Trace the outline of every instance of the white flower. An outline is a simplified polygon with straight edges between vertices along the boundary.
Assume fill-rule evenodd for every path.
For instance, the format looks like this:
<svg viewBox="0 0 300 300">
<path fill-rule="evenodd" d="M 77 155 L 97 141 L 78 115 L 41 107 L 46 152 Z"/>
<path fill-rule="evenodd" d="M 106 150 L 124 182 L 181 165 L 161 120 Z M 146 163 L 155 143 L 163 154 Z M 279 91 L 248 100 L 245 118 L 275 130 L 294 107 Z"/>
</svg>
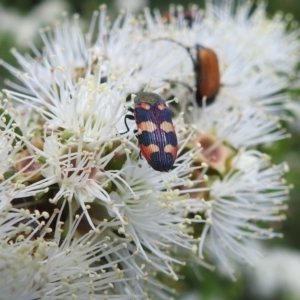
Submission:
<svg viewBox="0 0 300 300">
<path fill-rule="evenodd" d="M 191 211 L 201 211 L 207 206 L 202 202 L 196 199 L 189 199 L 186 193 L 201 193 L 202 188 L 193 188 L 196 181 L 189 181 L 189 176 L 194 169 L 188 166 L 192 159 L 185 158 L 183 162 L 178 164 L 175 168 L 168 173 L 157 174 L 157 172 L 153 170 L 144 162 L 140 163 L 129 160 L 125 165 L 122 171 L 122 175 L 127 185 L 120 184 L 117 192 L 112 192 L 111 197 L 119 208 L 124 220 L 126 220 L 124 228 L 121 232 L 134 241 L 136 246 L 136 250 L 145 262 L 155 265 L 155 269 L 170 275 L 176 279 L 178 279 L 172 267 L 172 263 L 185 263 L 176 258 L 176 252 L 180 252 L 184 250 L 193 250 L 195 243 L 194 237 L 190 235 L 189 226 L 192 222 L 203 223 L 203 220 L 191 219 L 187 218 L 187 214 Z M 203 179 L 196 182 L 203 182 Z"/>
<path fill-rule="evenodd" d="M 194 250 L 196 241 L 189 227 L 192 222 L 199 223 L 205 222 L 199 218 L 192 219 L 188 218 L 189 211 L 202 211 L 206 204 L 198 199 L 189 199 L 187 193 L 201 193 L 202 189 L 199 184 L 204 181 L 203 177 L 191 180 L 192 173 L 197 169 L 203 176 L 202 166 L 196 167 L 192 166 L 193 158 L 202 150 L 198 147 L 183 154 L 184 148 L 193 135 L 182 125 L 181 115 L 175 122 L 180 147 L 178 158 L 172 171 L 163 175 L 151 169 L 145 161 L 138 161 L 139 150 L 132 129 L 123 137 L 117 133 L 125 131 L 123 117 L 126 111 L 119 99 L 121 91 L 115 83 L 109 88 L 105 82 L 99 89 L 93 80 L 86 78 L 81 85 L 77 84 L 74 88 L 74 95 L 68 100 L 69 92 L 60 90 L 60 95 L 66 95 L 66 99 L 53 96 L 51 101 L 38 97 L 30 97 L 30 105 L 35 109 L 43 126 L 39 131 L 42 141 L 41 147 L 37 147 L 31 140 L 24 139 L 25 146 L 42 161 L 40 173 L 44 178 L 25 187 L 17 198 L 26 197 L 42 192 L 42 200 L 61 207 L 61 203 L 65 198 L 69 201 L 72 213 L 81 208 L 91 228 L 97 231 L 104 218 L 116 217 L 124 224 L 121 229 L 108 222 L 108 227 L 112 226 L 112 230 L 118 230 L 119 234 L 132 241 L 127 256 L 136 252 L 137 263 L 128 263 L 122 262 L 133 276 L 143 278 L 155 271 L 159 271 L 178 279 L 173 269 L 173 263 L 185 263 L 172 255 L 180 255 L 181 248 L 186 252 Z M 7 91 L 7 96 L 20 102 L 24 105 L 28 102 L 23 100 L 21 94 Z M 28 205 L 35 206 L 35 197 L 27 201 Z M 145 290 L 138 285 L 134 292 Z M 150 267 L 141 268 L 145 264 L 149 263 Z M 135 128 L 134 121 L 129 126 Z M 46 195 L 53 193 L 53 198 Z M 154 192 L 148 194 L 149 189 Z M 154 281 L 150 277 L 149 282 Z"/>
<path fill-rule="evenodd" d="M 12 166 L 14 162 L 13 158 L 15 154 L 19 151 L 21 147 L 20 138 L 19 133 L 20 135 L 20 130 L 17 123 L 15 121 L 13 115 L 11 115 L 10 109 L 7 104 L 7 101 L 4 100 L 1 104 L 0 109 L 0 126 L 1 130 L 0 135 L 0 168 L 1 180 L 3 180 L 3 174 L 8 171 L 9 171 Z"/>
<path fill-rule="evenodd" d="M 7 100 L 4 100 L 0 108 L 0 200 L 0 209 L 5 209 L 13 199 L 19 196 L 22 197 L 22 192 L 25 186 L 24 183 L 24 177 L 27 182 L 39 172 L 38 167 L 35 167 L 35 156 L 28 154 L 24 157 L 22 157 L 22 133 L 18 124 L 15 120 L 17 119 L 13 109 L 8 105 Z"/>
<path fill-rule="evenodd" d="M 256 257 L 254 265 L 254 270 L 246 273 L 250 278 L 252 283 L 255 288 L 252 290 L 254 291 L 253 296 L 258 296 L 266 298 L 273 298 L 280 293 L 291 295 L 292 299 L 297 299 L 300 295 L 300 290 L 297 278 L 299 278 L 300 260 L 299 252 L 282 248 L 272 249 L 263 248 L 259 250 L 263 253 L 263 257 Z"/>
<path fill-rule="evenodd" d="M 286 93 L 281 91 L 289 86 L 298 61 L 299 41 L 298 43 L 299 30 L 294 28 L 287 33 L 286 28 L 286 21 L 283 16 L 277 15 L 271 20 L 266 19 L 265 4 L 260 4 L 252 12 L 253 2 L 225 0 L 227 1 L 208 1 L 205 12 L 193 10 L 193 20 L 191 24 L 184 22 L 184 13 L 181 6 L 177 10 L 178 18 L 168 23 L 157 13 L 153 19 L 148 9 L 145 13 L 148 28 L 150 32 L 150 37 L 163 47 L 167 47 L 172 51 L 177 51 L 181 48 L 181 57 L 177 56 L 178 66 L 167 79 L 184 83 L 192 88 L 195 84 L 191 57 L 185 47 L 190 47 L 194 62 L 196 59 L 195 47 L 196 44 L 213 49 L 217 53 L 221 74 L 221 89 L 216 101 L 221 102 L 225 101 L 234 106 L 259 104 L 264 106 L 270 113 L 285 116 L 284 112 L 290 99 Z M 193 93 L 188 97 L 193 100 Z M 181 46 L 171 41 L 172 40 L 181 44 Z"/>
<path fill-rule="evenodd" d="M 241 260 L 251 263 L 251 257 L 253 249 L 249 241 L 252 239 L 267 239 L 275 237 L 281 237 L 281 234 L 273 232 L 271 228 L 262 228 L 256 223 L 260 221 L 267 222 L 274 222 L 283 220 L 286 217 L 280 211 L 288 209 L 284 203 L 288 198 L 288 189 L 281 177 L 286 170 L 286 165 L 270 166 L 268 158 L 264 155 L 256 151 L 249 151 L 244 153 L 240 153 L 230 171 L 223 179 L 217 180 L 212 184 L 210 196 L 211 198 L 211 207 L 206 212 L 208 221 L 204 228 L 203 237 L 199 250 L 201 255 L 204 247 L 213 255 L 218 259 L 221 264 L 227 268 L 232 277 L 234 276 L 228 260 L 229 256 L 236 260 Z"/>
<path fill-rule="evenodd" d="M 50 218 L 46 225 L 43 220 L 40 224 L 36 218 L 49 217 L 45 212 L 41 214 L 37 211 L 32 216 L 28 211 L 9 209 L 1 213 L 1 242 L 0 266 L 2 270 L 0 278 L 0 293 L 9 297 L 6 299 L 31 299 L 35 298 L 48 299 L 64 299 L 68 298 L 81 299 L 88 297 L 92 297 L 96 294 L 108 295 L 118 293 L 114 285 L 124 281 L 124 286 L 129 279 L 124 277 L 124 272 L 118 268 L 119 260 L 113 260 L 112 256 L 126 247 L 126 242 L 117 243 L 116 239 L 112 240 L 105 233 L 107 222 L 102 223 L 97 234 L 91 231 L 76 238 L 76 231 L 83 221 L 84 214 L 75 216 L 74 222 L 70 220 L 65 224 L 61 221 L 62 211 L 56 210 Z M 132 295 L 126 295 L 123 288 L 118 296 L 112 296 L 113 299 L 132 299 Z M 53 240 L 48 241 L 46 237 L 53 229 L 54 233 Z M 130 256 L 122 258 L 123 263 Z"/>
<path fill-rule="evenodd" d="M 196 83 L 189 73 L 193 72 L 192 61 L 196 61 L 195 45 L 199 44 L 213 49 L 218 54 L 222 86 L 215 102 L 210 106 L 200 110 L 197 106 L 187 107 L 188 102 L 195 102 L 193 93 L 181 104 L 183 109 L 187 109 L 186 120 L 195 124 L 199 132 L 194 142 L 200 142 L 204 149 L 199 159 L 206 161 L 213 172 L 217 172 L 215 179 L 211 179 L 211 191 L 209 195 L 211 209 L 206 210 L 207 223 L 204 229 L 199 251 L 201 256 L 203 246 L 231 271 L 228 261 L 231 252 L 233 259 L 247 259 L 248 254 L 252 253 L 252 248 L 248 246 L 247 237 L 270 238 L 278 235 L 262 228 L 255 223 L 248 223 L 254 219 L 263 221 L 282 220 L 282 216 L 275 213 L 287 207 L 281 203 L 287 199 L 288 187 L 280 180 L 284 166 L 270 167 L 263 154 L 252 152 L 252 164 L 245 169 L 238 171 L 238 161 L 243 158 L 243 154 L 239 155 L 237 151 L 241 148 L 253 147 L 288 137 L 286 133 L 279 129 L 278 118 L 286 118 L 286 109 L 290 100 L 287 94 L 281 91 L 290 85 L 288 77 L 296 67 L 299 44 L 295 36 L 299 35 L 299 30 L 292 30 L 287 35 L 285 21 L 278 16 L 272 21 L 266 19 L 263 4 L 251 13 L 252 4 L 239 2 L 235 11 L 233 1 L 216 2 L 210 1 L 206 13 L 194 12 L 194 20 L 191 25 L 184 21 L 184 14 L 181 7 L 177 8 L 178 18 L 167 22 L 158 13 L 153 20 L 147 10 L 145 14 L 151 38 L 163 47 L 172 44 L 174 49 L 182 48 L 186 62 L 182 61 L 175 70 L 169 80 L 177 83 L 174 91 L 182 99 Z M 270 42 L 276 40 L 282 47 L 280 53 L 269 48 Z M 287 67 L 283 53 L 289 53 L 291 59 Z M 253 36 L 260 42 L 253 45 Z M 242 156 L 234 162 L 233 156 Z M 184 47 L 190 47 L 191 55 Z M 190 85 L 190 89 L 186 89 L 185 85 Z M 225 247 L 230 251 L 222 251 Z M 242 242 L 236 240 L 242 237 Z"/>
<path fill-rule="evenodd" d="M 242 107 L 233 107 L 230 105 L 223 103 L 218 103 L 218 105 L 204 108 L 206 109 L 201 110 L 194 107 L 192 110 L 187 112 L 186 119 L 195 125 L 199 129 L 199 133 L 204 134 L 213 134 L 216 138 L 216 143 L 222 143 L 226 142 L 236 149 L 256 146 L 261 144 L 265 144 L 273 142 L 277 140 L 284 139 L 291 136 L 283 129 L 282 129 L 277 117 L 268 115 L 262 108 L 250 106 Z"/>
<path fill-rule="evenodd" d="M 116 133 L 113 129 L 124 115 L 125 111 L 121 101 L 125 99 L 124 94 L 124 90 L 122 93 L 122 83 L 115 82 L 109 86 L 106 84 L 99 85 L 92 75 L 91 77 L 74 86 L 71 81 L 68 87 L 63 82 L 62 86 L 57 85 L 49 94 L 47 88 L 35 97 L 29 97 L 19 93 L 10 92 L 6 91 L 7 97 L 18 101 L 35 109 L 42 119 L 43 118 L 45 123 L 44 127 L 48 130 L 56 129 L 60 127 L 67 131 L 62 133 L 68 137 L 76 134 L 80 134 L 80 130 L 85 129 L 84 141 L 89 141 L 98 140 L 103 143 L 108 140 L 112 140 Z M 60 87 L 58 95 L 56 89 Z M 122 121 L 123 126 L 124 128 L 124 121 Z"/>
<path fill-rule="evenodd" d="M 254 59 L 251 65 L 258 67 L 266 65 L 273 69 L 276 72 L 280 72 L 288 73 L 294 68 L 297 61 L 296 54 L 298 47 L 297 37 L 299 34 L 299 30 L 293 30 L 287 33 L 286 30 L 286 17 L 278 13 L 271 19 L 266 19 L 266 3 L 260 3 L 253 11 L 253 2 L 238 1 L 237 4 L 232 1 L 228 1 L 208 0 L 205 13 L 207 17 L 207 22 L 210 30 L 214 30 L 215 37 L 215 42 L 222 43 L 218 38 L 223 35 L 223 39 L 227 40 L 229 45 L 236 39 L 240 40 L 240 46 L 234 48 L 246 47 L 243 56 L 249 60 Z M 229 27 L 234 30 L 234 35 L 228 32 Z M 206 31 L 202 32 L 209 38 Z M 275 47 L 271 45 L 278 45 L 278 48 Z M 236 52 L 230 54 L 234 56 Z M 231 52 L 228 48 L 228 54 Z M 289 59 L 287 63 L 287 56 Z"/>
<path fill-rule="evenodd" d="M 33 44 L 31 47 L 35 57 L 28 56 L 24 57 L 13 48 L 12 53 L 18 61 L 22 68 L 22 72 L 4 62 L 1 63 L 22 81 L 26 87 L 28 94 L 32 94 L 37 98 L 36 105 L 49 107 L 43 102 L 48 102 L 53 105 L 56 98 L 67 101 L 72 96 L 73 90 L 77 85 L 80 78 L 87 80 L 93 74 L 95 86 L 107 81 L 109 86 L 117 84 L 123 85 L 128 90 L 125 98 L 131 93 L 137 93 L 145 88 L 152 89 L 161 88 L 171 71 L 180 62 L 174 61 L 173 56 L 169 56 L 170 47 L 161 48 L 160 44 L 152 43 L 144 32 L 142 25 L 129 13 L 121 13 L 111 27 L 107 20 L 106 5 L 101 5 L 99 18 L 98 13 L 94 13 L 88 33 L 84 34 L 79 26 L 79 16 L 75 15 L 71 23 L 66 17 L 62 24 L 57 24 L 52 35 L 48 28 L 41 30 L 40 34 L 45 47 L 42 54 Z M 182 54 L 182 49 L 173 50 L 174 55 Z M 66 91 L 63 93 L 53 84 L 54 82 Z M 95 27 L 98 19 L 98 32 L 95 33 Z M 93 43 L 92 38 L 96 34 L 98 39 Z M 14 92 L 16 100 L 20 101 L 18 94 Z M 23 93 L 24 88 L 18 87 Z"/>
<path fill-rule="evenodd" d="M 64 14 L 64 20 L 52 29 L 47 28 L 40 33 L 44 46 L 43 53 L 31 44 L 32 55 L 25 56 L 13 50 L 21 71 L 3 62 L 1 63 L 21 81 L 21 85 L 9 83 L 11 90 L 5 90 L 6 99 L 1 112 L 0 127 L 4 134 L 0 136 L 1 156 L 0 208 L 5 218 L 2 234 L 3 261 L 11 265 L 11 261 L 22 261 L 14 268 L 7 268 L 8 277 L 23 278 L 22 288 L 15 291 L 8 284 L 7 293 L 15 298 L 81 298 L 144 299 L 154 297 L 166 299 L 167 286 L 163 285 L 160 291 L 157 274 L 178 280 L 181 265 L 190 264 L 198 265 L 204 256 L 221 263 L 233 277 L 230 261 L 247 260 L 254 252 L 249 241 L 281 236 L 260 224 L 281 220 L 289 188 L 281 178 L 285 170 L 285 165 L 272 166 L 268 157 L 254 148 L 259 145 L 272 142 L 289 136 L 278 125 L 279 120 L 285 119 L 289 98 L 286 92 L 296 64 L 296 58 L 300 44 L 295 38 L 300 33 L 293 29 L 285 34 L 285 22 L 281 19 L 267 20 L 262 5 L 250 13 L 252 4 L 239 2 L 236 12 L 232 12 L 234 1 L 210 1 L 205 15 L 192 6 L 192 23 L 186 21 L 181 7 L 166 21 L 157 11 L 153 18 L 146 9 L 143 17 L 136 17 L 129 12 L 121 13 L 112 24 L 107 18 L 106 5 L 101 5 L 99 15 L 95 12 L 86 35 L 80 28 L 78 14 L 70 21 Z M 132 92 L 152 91 L 161 95 L 170 104 L 178 142 L 178 154 L 174 164 L 169 172 L 157 172 L 141 157 L 136 131 L 139 121 L 136 116 L 125 118 L 129 106 L 134 107 Z M 197 106 L 195 102 L 195 90 L 200 79 L 194 66 L 196 57 L 195 48 L 197 44 L 212 48 L 218 55 L 221 74 L 221 88 L 215 101 L 210 105 Z M 153 134 L 151 143 L 155 145 L 166 136 Z M 272 49 L 274 45 L 280 44 L 280 53 Z M 283 64 L 287 53 L 290 57 L 289 63 Z"/>
</svg>

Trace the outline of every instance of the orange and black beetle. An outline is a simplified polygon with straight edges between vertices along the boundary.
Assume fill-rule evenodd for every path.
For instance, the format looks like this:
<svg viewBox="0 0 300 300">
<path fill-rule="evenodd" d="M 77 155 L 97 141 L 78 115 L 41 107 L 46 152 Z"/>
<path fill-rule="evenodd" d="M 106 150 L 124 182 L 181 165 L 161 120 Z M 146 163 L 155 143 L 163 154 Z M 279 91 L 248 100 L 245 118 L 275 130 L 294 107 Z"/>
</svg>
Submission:
<svg viewBox="0 0 300 300">
<path fill-rule="evenodd" d="M 135 131 L 139 144 L 141 152 L 151 167 L 155 170 L 162 172 L 167 172 L 172 168 L 176 159 L 178 146 L 177 138 L 172 121 L 171 112 L 163 98 L 159 95 L 155 93 L 145 92 L 140 92 L 134 99 L 134 108 L 127 109 L 135 115 L 126 115 L 124 120 L 127 129 L 126 134 L 129 130 L 126 120 L 135 120 L 138 128 Z"/>
<path fill-rule="evenodd" d="M 197 57 L 196 61 L 193 59 L 195 75 L 196 77 L 196 101 L 199 106 L 203 106 L 203 102 L 205 98 L 205 100 L 207 105 L 212 104 L 214 101 L 219 91 L 221 86 L 220 81 L 220 74 L 218 60 L 216 53 L 212 49 L 203 47 L 199 45 L 196 45 Z"/>
<path fill-rule="evenodd" d="M 196 44 L 195 48 L 197 52 L 195 59 L 191 51 L 191 48 L 187 47 L 179 42 L 168 38 L 159 38 L 154 41 L 163 41 L 161 40 L 169 41 L 178 45 L 184 48 L 188 53 L 192 61 L 194 69 L 196 82 L 196 92 L 195 96 L 196 102 L 199 106 L 204 106 L 205 101 L 205 105 L 209 105 L 213 103 L 219 91 L 221 86 L 220 79 L 220 74 L 219 67 L 218 58 L 216 54 L 212 49 L 201 46 L 203 45 Z M 190 86 L 189 88 L 191 91 L 192 89 Z"/>
</svg>

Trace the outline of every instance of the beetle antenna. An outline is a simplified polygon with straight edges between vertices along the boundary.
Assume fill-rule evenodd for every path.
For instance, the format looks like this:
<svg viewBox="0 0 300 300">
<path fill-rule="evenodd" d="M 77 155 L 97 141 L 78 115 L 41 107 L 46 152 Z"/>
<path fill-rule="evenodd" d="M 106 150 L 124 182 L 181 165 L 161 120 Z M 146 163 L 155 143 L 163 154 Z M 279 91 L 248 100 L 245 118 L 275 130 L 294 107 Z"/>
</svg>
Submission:
<svg viewBox="0 0 300 300">
<path fill-rule="evenodd" d="M 170 84 L 174 83 L 183 85 L 184 86 L 192 93 L 196 92 L 195 91 L 193 88 L 184 82 L 182 82 L 175 80 L 164 80 Z"/>
<path fill-rule="evenodd" d="M 154 41 L 169 41 L 176 44 L 181 47 L 185 49 L 188 53 L 192 61 L 195 66 L 197 65 L 197 62 L 194 57 L 191 51 L 191 47 L 188 47 L 181 43 L 177 41 L 173 40 L 169 38 L 159 38 L 151 40 Z"/>
</svg>

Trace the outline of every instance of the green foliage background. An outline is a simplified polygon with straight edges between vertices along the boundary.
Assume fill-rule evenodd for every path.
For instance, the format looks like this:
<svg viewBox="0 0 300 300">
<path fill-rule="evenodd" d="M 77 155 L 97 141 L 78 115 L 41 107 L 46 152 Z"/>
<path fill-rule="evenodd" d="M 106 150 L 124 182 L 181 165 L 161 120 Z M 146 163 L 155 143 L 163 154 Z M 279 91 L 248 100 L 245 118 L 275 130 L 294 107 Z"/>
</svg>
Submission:
<svg viewBox="0 0 300 300">
<path fill-rule="evenodd" d="M 286 176 L 286 180 L 295 186 L 291 191 L 289 206 L 287 213 L 287 220 L 281 224 L 276 224 L 276 230 L 280 231 L 284 233 L 284 238 L 267 242 L 268 246 L 273 247 L 286 247 L 300 252 L 300 237 L 299 233 L 300 221 L 300 203 L 299 199 L 300 191 L 300 186 L 299 182 L 300 174 L 300 120 L 297 125 L 288 129 L 292 134 L 292 138 L 287 140 L 277 142 L 271 147 L 262 149 L 273 157 L 273 163 L 279 163 L 283 161 L 287 161 L 290 167 L 290 171 Z M 235 300 L 266 299 L 260 298 L 255 294 L 255 289 L 248 277 L 242 274 L 239 278 L 237 284 L 227 278 L 201 268 L 200 273 L 200 279 L 195 274 L 193 270 L 186 268 L 184 271 L 185 280 L 175 283 L 180 293 L 195 290 L 201 292 L 201 299 L 230 299 Z M 267 10 L 270 16 L 279 10 L 285 13 L 292 13 L 296 20 L 300 21 L 300 0 L 268 0 Z M 28 49 L 18 46 L 15 38 L 11 32 L 0 32 L 0 58 L 13 65 L 17 64 L 16 63 L 9 51 L 13 47 L 17 47 L 20 52 L 24 52 Z M 80 13 L 82 19 L 89 20 L 93 10 L 96 10 L 102 2 L 95 0 L 68 0 L 70 14 L 75 13 Z M 41 0 L 0 0 L 0 9 L 5 8 L 13 9 L 17 11 L 25 17 L 30 10 L 43 1 Z M 162 11 L 167 11 L 170 4 L 175 4 L 188 5 L 189 2 L 182 0 L 165 1 L 157 0 L 149 0 L 148 4 L 151 9 L 158 8 Z M 0 67 L 0 88 L 4 88 L 4 79 L 11 77 L 5 69 Z M 281 292 L 271 299 L 286 300 L 294 300 L 290 294 Z M 108 0 L 104 3 L 108 4 L 109 12 L 113 18 L 117 13 L 113 0 Z M 204 8 L 204 1 L 200 0 L 196 0 L 192 2 L 200 6 Z M 292 92 L 295 99 L 299 98 L 300 90 Z M 0 19 L 0 28 L 2 23 Z"/>
</svg>

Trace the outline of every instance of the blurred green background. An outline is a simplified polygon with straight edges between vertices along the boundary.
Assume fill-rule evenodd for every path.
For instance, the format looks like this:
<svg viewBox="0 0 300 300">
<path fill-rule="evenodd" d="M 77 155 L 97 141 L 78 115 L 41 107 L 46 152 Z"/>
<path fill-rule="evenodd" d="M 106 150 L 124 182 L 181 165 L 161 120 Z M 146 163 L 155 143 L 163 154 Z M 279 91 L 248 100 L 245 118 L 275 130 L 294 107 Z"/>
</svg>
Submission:
<svg viewBox="0 0 300 300">
<path fill-rule="evenodd" d="M 281 224 L 276 224 L 276 230 L 284 232 L 284 238 L 266 242 L 264 243 L 273 251 L 284 248 L 288 249 L 287 256 L 282 255 L 278 257 L 278 267 L 270 272 L 278 272 L 277 276 L 286 276 L 288 282 L 288 277 L 280 267 L 280 263 L 288 264 L 289 256 L 295 259 L 295 263 L 288 268 L 293 276 L 299 280 L 298 293 L 293 290 L 292 284 L 287 283 L 282 287 L 277 283 L 278 290 L 268 294 L 259 293 L 256 282 L 252 278 L 251 273 L 241 273 L 237 282 L 233 282 L 225 276 L 219 275 L 201 268 L 200 273 L 200 280 L 190 268 L 185 270 L 185 280 L 178 281 L 176 284 L 182 299 L 200 299 L 216 299 L 246 299 L 263 299 L 296 300 L 300 299 L 300 203 L 299 199 L 300 191 L 299 179 L 300 175 L 300 119 L 287 129 L 293 134 L 291 139 L 277 142 L 273 146 L 262 150 L 272 154 L 274 164 L 287 161 L 290 167 L 290 171 L 286 176 L 286 180 L 295 186 L 291 191 L 291 198 L 287 215 L 287 220 Z M 190 2 L 176 0 L 172 1 L 152 0 L 110 0 L 103 2 L 92 0 L 71 0 L 67 1 L 51 0 L 44 1 L 40 0 L 0 0 L 0 57 L 11 64 L 17 65 L 9 51 L 13 47 L 17 47 L 20 52 L 24 52 L 28 49 L 25 42 L 26 38 L 38 40 L 38 28 L 50 24 L 59 17 L 62 11 L 66 10 L 71 14 L 80 13 L 82 19 L 89 21 L 93 10 L 97 10 L 100 4 L 104 3 L 108 5 L 109 13 L 113 18 L 121 7 L 130 7 L 134 9 L 140 4 L 147 5 L 151 8 L 158 8 L 163 12 L 168 10 L 169 4 L 179 4 L 187 6 Z M 267 12 L 271 16 L 276 12 L 292 13 L 295 19 L 300 21 L 300 0 L 268 0 Z M 4 88 L 4 80 L 10 76 L 4 68 L 0 68 L 0 88 Z M 204 8 L 204 1 L 196 0 L 192 2 L 200 6 Z M 300 96 L 300 90 L 292 92 L 295 99 Z M 189 298 L 186 294 L 192 293 Z M 49 10 L 44 8 L 49 6 Z"/>
<path fill-rule="evenodd" d="M 68 3 L 70 8 L 69 11 L 79 13 L 83 16 L 87 16 L 102 3 L 106 3 L 110 8 L 118 10 L 116 3 L 119 2 L 123 2 L 125 6 L 127 2 L 131 4 L 128 5 L 133 5 L 130 3 L 138 2 L 145 3 L 151 8 L 158 8 L 162 10 L 167 10 L 169 5 L 172 4 L 188 5 L 189 3 L 193 3 L 197 4 L 203 8 L 205 1 L 201 0 L 196 1 L 172 0 L 174 1 L 166 0 L 149 0 L 145 1 L 133 0 L 126 0 L 118 1 L 110 0 L 106 1 L 88 0 L 84 1 L 80 0 L 70 0 L 68 1 L 64 1 Z M 300 4 L 298 0 L 271 0 L 267 1 L 268 5 L 267 11 L 272 14 L 277 11 L 282 11 L 285 13 L 293 13 L 295 17 L 299 16 L 300 12 Z M 0 3 L 3 6 L 7 8 L 11 8 L 15 9 L 21 13 L 25 14 L 37 5 L 46 1 L 42 0 L 1 0 Z"/>
</svg>

